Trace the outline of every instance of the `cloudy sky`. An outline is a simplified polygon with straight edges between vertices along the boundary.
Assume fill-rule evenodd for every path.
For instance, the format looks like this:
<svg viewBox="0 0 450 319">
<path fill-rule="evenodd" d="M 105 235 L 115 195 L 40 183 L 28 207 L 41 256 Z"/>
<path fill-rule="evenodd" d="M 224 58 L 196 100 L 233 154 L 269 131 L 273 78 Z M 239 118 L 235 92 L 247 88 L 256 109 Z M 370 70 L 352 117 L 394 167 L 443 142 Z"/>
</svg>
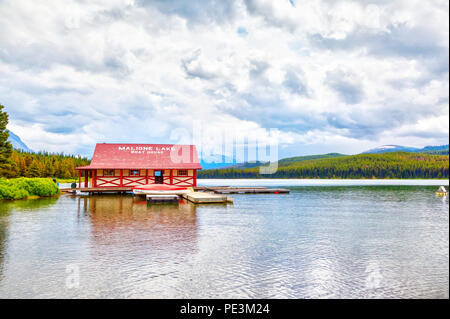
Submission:
<svg viewBox="0 0 450 319">
<path fill-rule="evenodd" d="M 357 1 L 243 0 L 232 1 L 212 0 L 112 0 L 58 1 L 0 0 L 0 99 L 10 116 L 9 128 L 33 149 L 90 155 L 96 142 L 168 143 L 188 140 L 186 136 L 197 125 L 206 131 L 215 129 L 226 135 L 248 136 L 269 139 L 269 129 L 276 129 L 280 156 L 339 152 L 353 154 L 384 143 L 417 146 L 447 144 L 449 137 L 449 4 L 447 0 L 412 1 L 364 0 Z"/>
</svg>

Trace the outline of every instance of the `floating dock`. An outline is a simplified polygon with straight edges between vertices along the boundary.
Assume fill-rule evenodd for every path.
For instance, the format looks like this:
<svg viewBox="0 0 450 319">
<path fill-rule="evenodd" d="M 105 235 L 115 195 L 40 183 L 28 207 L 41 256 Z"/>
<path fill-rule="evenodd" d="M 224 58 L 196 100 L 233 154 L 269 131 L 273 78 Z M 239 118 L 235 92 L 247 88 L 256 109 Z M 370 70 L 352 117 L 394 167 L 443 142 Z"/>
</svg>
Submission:
<svg viewBox="0 0 450 319">
<path fill-rule="evenodd" d="M 178 203 L 179 197 L 178 195 L 146 195 L 146 198 L 147 204 L 156 203 Z"/>
<path fill-rule="evenodd" d="M 256 187 L 237 187 L 222 186 L 218 187 L 194 187 L 194 191 L 205 192 L 212 192 L 216 194 L 285 194 L 290 193 L 289 189 L 278 188 Z"/>
<path fill-rule="evenodd" d="M 146 195 L 146 200 L 148 204 L 155 203 L 173 203 L 178 202 L 179 199 L 182 198 L 196 204 L 207 203 L 233 203 L 233 198 L 225 195 L 213 194 L 209 192 L 190 192 L 190 193 L 179 195 L 164 195 L 160 194 Z M 121 187 L 123 188 L 114 187 L 106 188 L 108 187 L 95 188 L 89 187 L 86 188 L 61 189 L 62 192 L 75 193 L 78 191 L 85 193 L 89 193 L 89 195 L 97 194 L 110 193 L 124 193 L 132 191 L 131 187 Z"/>
<path fill-rule="evenodd" d="M 289 189 L 278 188 L 256 187 L 237 187 L 223 186 L 213 187 L 197 186 L 193 187 L 194 191 L 199 192 L 208 192 L 216 194 L 284 194 L 291 193 Z M 61 189 L 61 192 L 73 192 L 78 191 L 91 194 L 110 193 L 123 193 L 132 191 L 132 187 L 83 187 L 81 188 L 71 188 Z"/>
<path fill-rule="evenodd" d="M 202 203 L 226 203 L 230 202 L 233 203 L 233 198 L 227 196 L 214 194 L 203 192 L 190 192 L 192 193 L 188 193 L 181 195 L 183 198 L 189 201 L 197 204 Z"/>
</svg>

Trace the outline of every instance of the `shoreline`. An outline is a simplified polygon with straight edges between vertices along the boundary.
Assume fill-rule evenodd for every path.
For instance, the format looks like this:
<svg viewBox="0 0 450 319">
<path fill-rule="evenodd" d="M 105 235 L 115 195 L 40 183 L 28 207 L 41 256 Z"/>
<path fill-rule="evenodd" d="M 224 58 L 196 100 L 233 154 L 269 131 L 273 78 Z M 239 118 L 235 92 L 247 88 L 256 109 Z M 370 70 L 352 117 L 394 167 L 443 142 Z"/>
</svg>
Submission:
<svg viewBox="0 0 450 319">
<path fill-rule="evenodd" d="M 437 178 L 433 178 L 425 179 L 427 178 L 416 179 L 384 178 L 373 179 L 365 178 L 340 178 L 342 179 L 334 178 L 278 178 L 199 178 L 196 180 L 294 180 L 317 181 L 449 181 L 449 179 Z"/>
<path fill-rule="evenodd" d="M 442 186 L 449 186 L 449 180 L 445 179 L 277 179 L 273 178 L 265 179 L 197 179 L 197 186 L 221 186 L 229 184 L 235 186 L 257 186 L 290 187 L 297 187 L 340 186 Z"/>
</svg>

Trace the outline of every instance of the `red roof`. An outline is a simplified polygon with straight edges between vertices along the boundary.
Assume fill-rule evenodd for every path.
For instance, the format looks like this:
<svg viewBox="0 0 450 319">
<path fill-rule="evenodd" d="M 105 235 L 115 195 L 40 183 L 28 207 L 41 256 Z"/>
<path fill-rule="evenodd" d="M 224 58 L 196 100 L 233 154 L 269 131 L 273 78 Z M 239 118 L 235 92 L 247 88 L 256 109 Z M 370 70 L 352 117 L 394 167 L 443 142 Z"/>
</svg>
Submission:
<svg viewBox="0 0 450 319">
<path fill-rule="evenodd" d="M 93 157 L 89 166 L 78 167 L 75 169 L 168 169 L 201 169 L 195 145 L 154 144 L 116 144 L 102 143 L 96 145 Z"/>
</svg>

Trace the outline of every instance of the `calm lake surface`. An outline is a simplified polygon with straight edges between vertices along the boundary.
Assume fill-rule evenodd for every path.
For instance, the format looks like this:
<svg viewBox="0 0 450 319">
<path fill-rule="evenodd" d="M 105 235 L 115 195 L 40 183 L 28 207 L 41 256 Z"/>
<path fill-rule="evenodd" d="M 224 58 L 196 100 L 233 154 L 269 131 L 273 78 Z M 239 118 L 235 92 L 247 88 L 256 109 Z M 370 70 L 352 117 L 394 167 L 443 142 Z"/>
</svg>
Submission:
<svg viewBox="0 0 450 319">
<path fill-rule="evenodd" d="M 449 298 L 449 197 L 436 197 L 437 185 L 448 185 L 448 181 L 394 181 L 258 180 L 199 180 L 202 185 L 276 186 L 291 188 L 291 194 L 234 195 L 234 205 L 198 205 L 182 202 L 177 205 L 157 205 L 147 206 L 145 202 L 130 195 L 77 196 L 63 195 L 58 198 L 0 202 L 0 298 L 266 298 Z"/>
</svg>

